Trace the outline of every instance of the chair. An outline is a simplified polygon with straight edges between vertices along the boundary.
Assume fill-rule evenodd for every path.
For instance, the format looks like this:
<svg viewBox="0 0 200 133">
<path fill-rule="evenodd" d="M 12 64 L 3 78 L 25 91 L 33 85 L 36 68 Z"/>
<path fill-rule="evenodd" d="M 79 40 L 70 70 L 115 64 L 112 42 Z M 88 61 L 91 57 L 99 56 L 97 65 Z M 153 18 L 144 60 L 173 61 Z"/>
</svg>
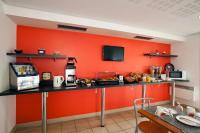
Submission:
<svg viewBox="0 0 200 133">
<path fill-rule="evenodd" d="M 168 133 L 168 130 L 163 127 L 162 127 L 151 121 L 143 121 L 139 123 L 138 124 L 137 111 L 137 105 L 140 105 L 136 103 L 140 102 L 138 101 L 145 101 L 144 102 L 144 103 L 146 103 L 147 100 L 148 102 L 148 108 L 150 108 L 150 101 L 154 99 L 151 98 L 138 98 L 140 99 L 135 99 L 134 102 L 134 111 L 136 119 L 136 126 L 135 133 L 138 133 L 139 130 L 143 132 L 144 133 Z M 145 107 L 145 104 L 144 105 L 143 104 L 143 102 L 142 102 L 142 109 L 146 108 Z"/>
</svg>

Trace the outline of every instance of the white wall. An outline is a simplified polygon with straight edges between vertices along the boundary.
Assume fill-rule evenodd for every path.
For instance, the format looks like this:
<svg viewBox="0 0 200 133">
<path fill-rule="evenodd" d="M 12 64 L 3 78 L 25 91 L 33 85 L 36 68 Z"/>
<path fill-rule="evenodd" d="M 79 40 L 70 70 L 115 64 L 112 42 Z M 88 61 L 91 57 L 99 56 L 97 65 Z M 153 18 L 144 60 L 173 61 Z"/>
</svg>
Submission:
<svg viewBox="0 0 200 133">
<path fill-rule="evenodd" d="M 195 87 L 195 93 L 194 100 L 199 103 L 200 103 L 200 65 L 200 33 L 192 35 L 191 35 L 187 37 L 186 41 L 181 43 L 172 44 L 172 53 L 178 55 L 178 58 L 172 59 L 172 63 L 176 66 L 174 67 L 181 70 L 186 70 L 187 74 L 187 76 L 190 81 L 189 83 L 180 83 L 182 84 Z"/>
<path fill-rule="evenodd" d="M 14 58 L 6 56 L 6 52 L 11 51 L 9 50 L 15 49 L 16 45 L 16 26 L 8 17 L 4 15 L 3 10 L 3 4 L 1 0 L 0 1 L 0 92 L 5 91 L 3 90 L 9 89 L 9 73 L 8 64 L 10 61 L 14 61 Z M 15 125 L 16 121 L 16 100 L 15 96 L 2 96 L 4 97 L 0 97 L 0 133 L 9 133 Z"/>
</svg>

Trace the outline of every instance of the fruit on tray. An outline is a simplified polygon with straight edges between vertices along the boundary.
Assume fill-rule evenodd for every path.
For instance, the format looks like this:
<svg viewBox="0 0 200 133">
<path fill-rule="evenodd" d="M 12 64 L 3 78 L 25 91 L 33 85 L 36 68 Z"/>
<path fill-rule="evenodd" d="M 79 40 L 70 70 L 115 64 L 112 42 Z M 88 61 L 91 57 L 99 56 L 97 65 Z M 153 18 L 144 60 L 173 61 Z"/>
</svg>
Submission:
<svg viewBox="0 0 200 133">
<path fill-rule="evenodd" d="M 142 74 L 138 73 L 134 73 L 132 72 L 128 74 L 129 75 L 124 77 L 125 82 L 131 83 L 136 82 L 138 82 L 142 80 Z"/>
<path fill-rule="evenodd" d="M 82 79 L 78 79 L 77 81 L 77 85 L 78 84 L 82 86 L 90 86 L 95 84 L 95 81 L 93 79 L 83 78 Z"/>
<path fill-rule="evenodd" d="M 91 83 L 91 80 L 89 79 L 84 79 L 84 80 L 86 84 Z"/>
<path fill-rule="evenodd" d="M 111 77 L 109 78 L 103 78 L 99 80 L 101 81 L 115 81 L 119 79 L 116 77 Z"/>
<path fill-rule="evenodd" d="M 131 76 L 127 76 L 123 78 L 125 79 L 124 80 L 129 83 L 131 83 L 135 81 Z"/>
</svg>

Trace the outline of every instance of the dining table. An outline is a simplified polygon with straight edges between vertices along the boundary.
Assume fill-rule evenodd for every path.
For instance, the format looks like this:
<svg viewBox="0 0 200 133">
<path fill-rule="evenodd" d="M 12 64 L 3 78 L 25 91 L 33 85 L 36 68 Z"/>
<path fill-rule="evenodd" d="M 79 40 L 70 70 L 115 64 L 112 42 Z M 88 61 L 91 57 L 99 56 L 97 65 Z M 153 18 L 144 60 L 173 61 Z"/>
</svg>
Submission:
<svg viewBox="0 0 200 133">
<path fill-rule="evenodd" d="M 157 109 L 156 107 L 151 107 L 149 108 L 143 108 L 139 110 L 138 111 L 139 115 L 140 113 L 142 117 L 146 117 L 147 118 L 151 121 L 163 127 L 169 131 L 173 133 L 200 133 L 200 127 L 190 126 L 183 123 L 182 123 L 176 119 L 176 116 L 181 115 L 186 115 L 186 113 L 184 112 L 178 112 L 177 114 L 173 114 L 173 116 L 165 115 L 159 116 L 155 114 L 157 113 L 155 113 Z"/>
</svg>

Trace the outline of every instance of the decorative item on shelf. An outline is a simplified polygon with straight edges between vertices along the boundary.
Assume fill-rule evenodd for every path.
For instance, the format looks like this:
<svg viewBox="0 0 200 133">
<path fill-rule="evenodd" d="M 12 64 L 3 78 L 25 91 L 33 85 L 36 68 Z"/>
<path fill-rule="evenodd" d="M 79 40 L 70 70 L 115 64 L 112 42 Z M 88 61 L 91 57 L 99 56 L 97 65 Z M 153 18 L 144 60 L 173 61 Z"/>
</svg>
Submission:
<svg viewBox="0 0 200 133">
<path fill-rule="evenodd" d="M 163 52 L 156 50 L 155 52 L 151 52 L 152 54 L 159 55 L 167 55 L 167 52 L 165 51 L 161 51 Z"/>
<path fill-rule="evenodd" d="M 61 55 L 60 51 L 56 51 L 52 54 L 55 55 Z"/>
<path fill-rule="evenodd" d="M 43 48 L 39 49 L 38 50 L 38 54 L 40 54 L 44 55 L 45 53 L 45 49 L 41 49 Z"/>
<path fill-rule="evenodd" d="M 179 57 L 177 55 L 173 55 L 169 53 L 165 52 L 167 51 L 162 51 L 162 52 L 157 50 L 152 52 L 146 53 L 144 53 L 144 56 L 157 57 L 169 57 L 167 58 L 174 57 Z"/>
<path fill-rule="evenodd" d="M 157 49 L 154 53 L 153 51 L 154 54 L 159 55 L 160 55 L 160 53 Z"/>
<path fill-rule="evenodd" d="M 17 49 L 14 50 L 16 54 L 22 54 L 23 52 L 23 50 Z"/>
<path fill-rule="evenodd" d="M 60 55 L 48 54 L 39 54 L 27 53 L 23 53 L 19 54 L 11 52 L 12 53 L 7 53 L 8 56 L 18 57 L 23 58 L 28 58 L 26 59 L 31 60 L 33 58 L 38 58 L 49 59 L 53 59 L 55 61 L 57 59 L 64 59 L 68 58 L 64 55 L 58 54 Z"/>
</svg>

